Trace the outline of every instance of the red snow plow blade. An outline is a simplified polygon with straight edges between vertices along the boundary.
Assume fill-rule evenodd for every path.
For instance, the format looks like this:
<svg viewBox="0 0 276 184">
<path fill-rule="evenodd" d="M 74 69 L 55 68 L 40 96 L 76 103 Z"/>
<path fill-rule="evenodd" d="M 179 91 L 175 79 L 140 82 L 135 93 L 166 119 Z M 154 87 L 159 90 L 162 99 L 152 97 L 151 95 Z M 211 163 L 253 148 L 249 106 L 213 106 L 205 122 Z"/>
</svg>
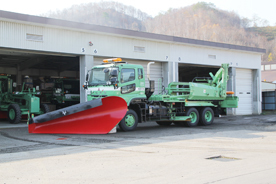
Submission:
<svg viewBox="0 0 276 184">
<path fill-rule="evenodd" d="M 101 99 L 97 99 L 58 110 L 41 115 L 30 119 L 28 128 L 30 133 L 53 134 L 107 134 L 122 120 L 125 115 L 127 111 L 127 105 L 124 99 L 117 97 L 106 97 Z"/>
</svg>

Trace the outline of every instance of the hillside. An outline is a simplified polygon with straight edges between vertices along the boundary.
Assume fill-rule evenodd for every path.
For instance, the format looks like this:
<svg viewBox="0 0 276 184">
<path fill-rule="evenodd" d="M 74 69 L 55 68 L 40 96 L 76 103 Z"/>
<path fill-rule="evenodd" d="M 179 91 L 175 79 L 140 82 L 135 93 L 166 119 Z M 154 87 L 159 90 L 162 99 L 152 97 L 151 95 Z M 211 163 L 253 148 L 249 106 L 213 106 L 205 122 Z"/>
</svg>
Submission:
<svg viewBox="0 0 276 184">
<path fill-rule="evenodd" d="M 268 41 L 274 40 L 276 35 L 276 26 L 272 27 L 273 26 L 269 26 L 265 27 L 251 27 L 246 29 L 247 31 L 254 32 L 266 37 Z"/>
<path fill-rule="evenodd" d="M 41 16 L 67 20 L 100 25 L 146 32 L 156 33 L 196 39 L 226 43 L 247 46 L 264 48 L 268 51 L 262 58 L 263 63 L 264 62 L 276 61 L 276 40 L 275 42 L 276 27 L 257 27 L 255 21 L 245 18 L 242 19 L 238 14 L 216 8 L 214 4 L 210 3 L 202 2 L 189 6 L 176 9 L 170 9 L 166 12 L 162 13 L 155 17 L 151 17 L 145 13 L 131 6 L 127 6 L 118 2 L 108 1 L 103 1 L 98 3 L 91 3 L 75 5 L 70 8 L 61 11 L 49 12 Z M 254 25 L 254 27 L 250 27 L 250 25 Z"/>
<path fill-rule="evenodd" d="M 146 13 L 144 13 L 137 9 L 131 6 L 127 6 L 120 3 L 110 1 L 106 2 L 103 1 L 99 3 L 91 3 L 76 5 L 74 5 L 70 8 L 59 11 L 51 11 L 45 14 L 40 15 L 42 16 L 60 19 L 91 24 L 101 25 L 106 26 L 119 28 L 128 29 L 139 31 L 146 31 L 143 21 L 149 17 Z"/>
</svg>

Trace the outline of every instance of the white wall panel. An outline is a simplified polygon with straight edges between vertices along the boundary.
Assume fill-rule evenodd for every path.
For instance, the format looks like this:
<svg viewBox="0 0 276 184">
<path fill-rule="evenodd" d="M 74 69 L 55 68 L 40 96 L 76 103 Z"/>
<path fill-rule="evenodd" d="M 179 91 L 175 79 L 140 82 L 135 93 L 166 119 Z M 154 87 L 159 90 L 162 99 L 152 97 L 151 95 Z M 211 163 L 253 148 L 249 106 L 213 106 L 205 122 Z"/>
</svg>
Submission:
<svg viewBox="0 0 276 184">
<path fill-rule="evenodd" d="M 222 63 L 229 63 L 233 67 L 242 68 L 259 69 L 260 67 L 261 55 L 260 54 L 220 48 L 216 48 L 173 43 L 150 40 L 141 38 L 141 39 L 131 37 L 97 33 L 66 29 L 54 27 L 20 23 L 0 20 L 0 46 L 12 48 L 32 50 L 80 55 L 88 54 L 89 55 L 109 57 L 118 56 L 125 58 L 144 60 L 165 61 L 173 61 L 183 63 L 188 63 L 219 66 Z M 43 41 L 32 41 L 26 40 L 26 33 L 41 35 L 43 36 Z M 134 46 L 145 47 L 145 52 L 134 52 Z M 89 46 L 89 41 L 93 42 L 93 46 Z M 213 59 L 208 57 L 210 55 L 217 57 Z M 85 52 L 82 52 L 81 48 L 85 48 Z"/>
<path fill-rule="evenodd" d="M 170 58 L 170 61 L 177 61 L 181 63 L 196 64 L 215 66 L 219 66 L 223 63 L 228 63 L 233 67 L 239 68 L 258 69 L 260 68 L 261 60 L 261 55 L 252 53 L 233 50 L 227 49 L 229 50 L 225 50 L 217 48 L 208 47 L 190 46 L 176 44 L 172 44 L 171 49 L 171 54 L 172 58 Z M 217 59 L 214 59 L 207 57 L 210 55 L 215 55 Z M 180 57 L 180 62 L 179 60 Z"/>
</svg>

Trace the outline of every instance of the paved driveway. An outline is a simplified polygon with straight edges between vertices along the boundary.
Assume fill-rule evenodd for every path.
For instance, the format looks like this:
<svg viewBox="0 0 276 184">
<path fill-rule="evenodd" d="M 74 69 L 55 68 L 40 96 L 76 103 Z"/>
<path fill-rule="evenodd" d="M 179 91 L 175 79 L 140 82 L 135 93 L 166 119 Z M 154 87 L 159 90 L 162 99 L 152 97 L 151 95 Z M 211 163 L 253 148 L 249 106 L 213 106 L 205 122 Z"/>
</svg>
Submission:
<svg viewBox="0 0 276 184">
<path fill-rule="evenodd" d="M 206 127 L 202 126 L 191 128 L 175 126 L 162 127 L 153 122 L 141 124 L 135 132 L 123 132 L 119 130 L 116 134 L 100 135 L 67 135 L 29 134 L 27 130 L 27 125 L 23 122 L 18 125 L 12 126 L 2 121 L 0 125 L 0 183 L 84 183 L 276 183 L 276 115 L 267 116 L 234 116 L 215 119 L 215 124 Z"/>
</svg>

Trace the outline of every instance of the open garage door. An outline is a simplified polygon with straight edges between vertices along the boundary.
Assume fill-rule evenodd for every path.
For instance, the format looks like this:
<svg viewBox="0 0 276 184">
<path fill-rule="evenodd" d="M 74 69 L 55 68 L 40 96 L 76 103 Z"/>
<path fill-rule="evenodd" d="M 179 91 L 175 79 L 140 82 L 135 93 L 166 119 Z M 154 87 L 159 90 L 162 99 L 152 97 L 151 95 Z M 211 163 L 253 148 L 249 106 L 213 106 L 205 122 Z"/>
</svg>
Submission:
<svg viewBox="0 0 276 184">
<path fill-rule="evenodd" d="M 179 82 L 192 82 L 192 80 L 196 77 L 210 77 L 209 72 L 211 72 L 214 74 L 217 72 L 220 67 L 221 66 L 207 66 L 197 65 L 183 64 L 179 63 L 179 69 L 178 67 L 179 73 Z"/>
<path fill-rule="evenodd" d="M 239 115 L 245 115 L 252 114 L 253 112 L 253 105 L 252 100 L 253 102 L 252 92 L 253 88 L 252 90 L 253 83 L 252 85 L 252 70 L 248 69 L 236 69 L 236 90 L 237 94 L 236 94 L 239 98 L 238 107 L 236 110 L 236 114 Z"/>
<path fill-rule="evenodd" d="M 154 80 L 155 82 L 155 94 L 158 94 L 162 92 L 162 85 L 164 85 L 163 80 L 162 67 L 162 63 L 160 62 L 155 62 L 155 64 L 152 64 L 150 67 L 150 74 L 151 80 Z M 124 59 L 122 60 L 126 62 L 129 64 L 133 64 L 142 65 L 144 69 L 145 73 L 144 75 L 146 79 L 146 87 L 149 87 L 149 82 L 147 79 L 147 64 L 152 61 L 148 61 L 130 60 Z M 99 65 L 102 63 L 103 59 L 99 58 L 95 58 L 94 61 L 94 67 L 95 65 Z"/>
<path fill-rule="evenodd" d="M 39 76 L 37 77 L 44 76 L 50 76 L 73 77 L 79 77 L 79 57 L 74 55 L 70 56 L 62 56 L 62 54 L 58 55 L 59 54 L 52 55 L 48 53 L 25 51 L 21 50 L 21 51 L 10 49 L 0 50 L 0 73 L 6 73 L 12 75 L 20 75 Z"/>
<path fill-rule="evenodd" d="M 15 88 L 12 90 L 21 91 L 24 83 L 24 90 L 36 88 L 37 90 L 41 92 L 39 97 L 41 102 L 50 104 L 51 100 L 48 97 L 52 95 L 56 79 L 61 78 L 72 78 L 78 80 L 79 78 L 79 57 L 75 55 L 51 53 L 32 51 L 28 50 L 28 51 L 12 49 L 0 49 L 0 74 L 5 74 L 10 75 L 13 81 L 17 83 L 16 90 Z M 68 93 L 71 92 L 67 89 Z"/>
</svg>

